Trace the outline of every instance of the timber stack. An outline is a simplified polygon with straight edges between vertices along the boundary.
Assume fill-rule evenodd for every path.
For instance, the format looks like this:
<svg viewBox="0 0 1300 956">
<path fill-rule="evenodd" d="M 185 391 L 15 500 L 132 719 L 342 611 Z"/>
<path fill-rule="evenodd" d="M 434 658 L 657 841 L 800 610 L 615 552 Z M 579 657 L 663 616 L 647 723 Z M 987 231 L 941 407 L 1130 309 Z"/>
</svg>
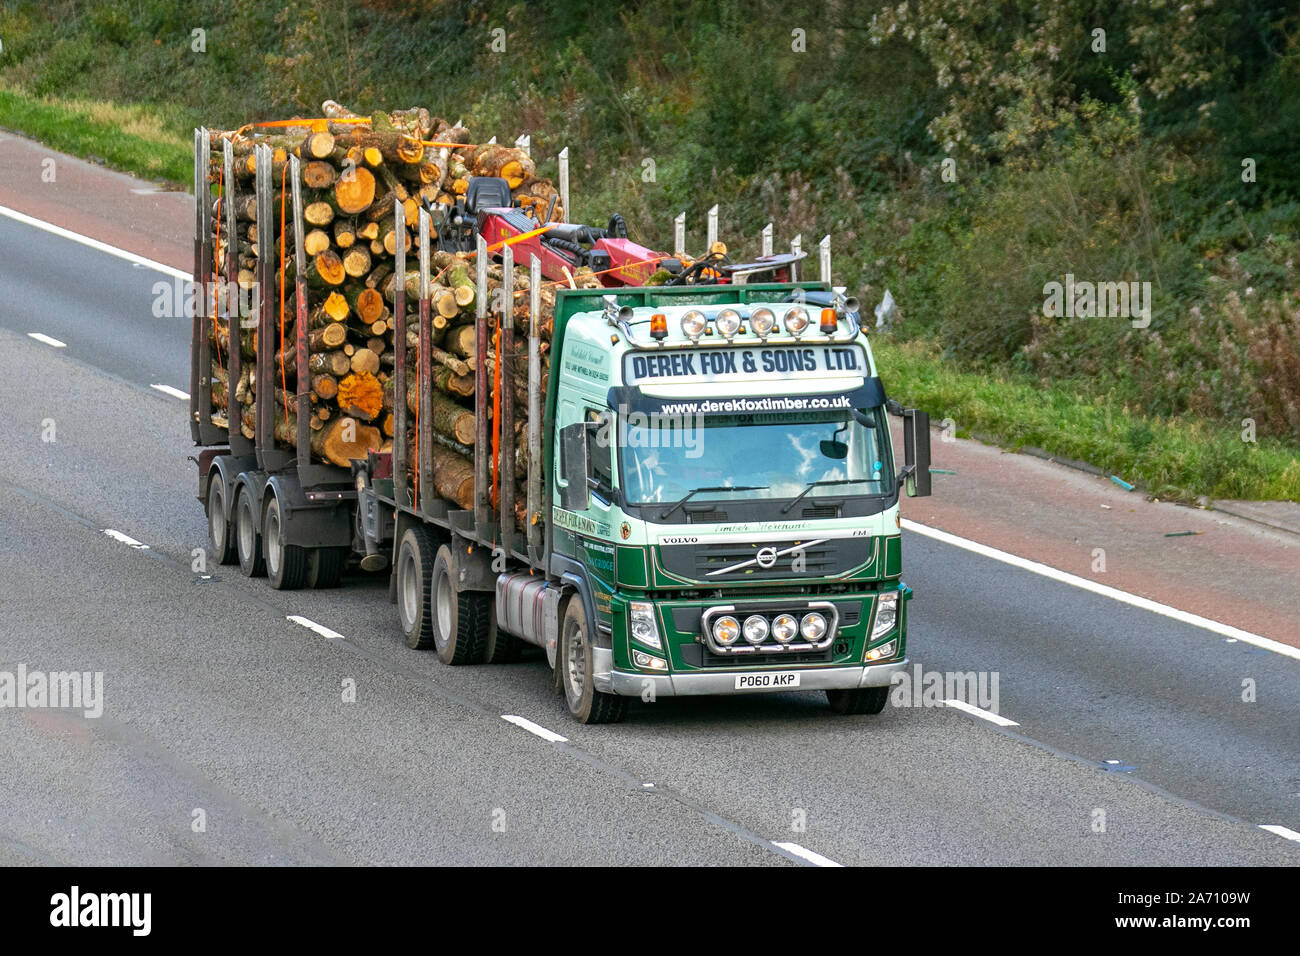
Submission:
<svg viewBox="0 0 1300 956">
<path fill-rule="evenodd" d="M 556 191 L 522 150 L 495 144 L 475 145 L 469 131 L 418 108 L 358 116 L 333 101 L 325 102 L 322 119 L 212 133 L 209 173 L 216 275 L 224 280 L 230 265 L 236 282 L 228 289 L 220 281 L 209 305 L 212 349 L 212 422 L 225 429 L 231 390 L 243 408 L 239 430 L 251 440 L 255 421 L 253 401 L 259 386 L 275 390 L 275 443 L 295 449 L 298 414 L 310 415 L 312 460 L 344 467 L 371 451 L 390 452 L 395 439 L 407 442 L 407 462 L 416 462 L 415 420 L 421 404 L 417 382 L 419 281 L 419 209 L 454 203 L 475 176 L 499 176 L 509 183 L 514 203 L 535 217 L 563 218 Z M 472 508 L 476 367 L 484 361 L 490 389 L 511 388 L 514 395 L 518 488 L 516 523 L 524 527 L 522 482 L 527 473 L 527 346 L 530 323 L 537 322 L 541 340 L 543 395 L 548 372 L 554 285 L 543 284 L 539 315 L 529 316 L 528 267 L 514 270 L 514 350 L 497 375 L 504 272 L 498 263 L 488 265 L 488 356 L 477 355 L 477 267 L 472 254 L 440 251 L 431 235 L 431 346 L 434 484 L 439 495 L 462 508 Z M 239 322 L 242 375 L 231 383 L 224 362 L 231 344 L 227 314 L 248 310 L 262 256 L 271 256 L 276 288 L 267 290 L 279 318 L 276 342 L 259 343 L 254 320 Z M 305 370 L 297 368 L 294 232 L 290 155 L 299 158 L 302 190 L 308 354 Z M 260 222 L 254 187 L 256 146 L 270 147 L 273 222 Z M 395 437 L 393 372 L 399 349 L 406 353 L 408 434 Z M 406 341 L 396 342 L 393 310 L 399 282 L 406 292 Z M 273 383 L 258 383 L 255 358 L 260 347 L 274 348 Z M 235 234 L 230 236 L 223 206 L 226 193 L 234 189 Z M 297 408 L 298 376 L 308 376 L 309 407 Z M 223 142 L 230 141 L 234 159 L 233 182 L 226 182 Z M 409 265 L 402 276 L 395 273 L 399 245 Z M 574 279 L 587 288 L 600 284 L 593 276 L 578 274 Z M 479 404 L 491 414 L 496 394 Z"/>
</svg>

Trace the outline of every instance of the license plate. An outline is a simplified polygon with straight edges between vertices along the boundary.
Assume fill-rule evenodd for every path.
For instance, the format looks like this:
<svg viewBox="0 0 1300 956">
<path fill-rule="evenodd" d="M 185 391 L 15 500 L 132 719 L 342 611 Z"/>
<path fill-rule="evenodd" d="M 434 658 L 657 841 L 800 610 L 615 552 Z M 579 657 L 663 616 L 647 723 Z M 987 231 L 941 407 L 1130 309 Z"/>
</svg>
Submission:
<svg viewBox="0 0 1300 956">
<path fill-rule="evenodd" d="M 788 671 L 786 672 L 772 672 L 736 674 L 735 678 L 734 689 L 740 690 L 786 689 L 800 687 L 800 671 Z"/>
</svg>

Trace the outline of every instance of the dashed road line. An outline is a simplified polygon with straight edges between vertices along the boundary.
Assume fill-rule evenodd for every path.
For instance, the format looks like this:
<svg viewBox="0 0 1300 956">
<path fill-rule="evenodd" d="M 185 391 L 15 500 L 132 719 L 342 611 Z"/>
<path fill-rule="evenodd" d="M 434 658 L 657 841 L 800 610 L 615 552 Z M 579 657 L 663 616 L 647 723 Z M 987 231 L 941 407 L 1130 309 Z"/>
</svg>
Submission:
<svg viewBox="0 0 1300 956">
<path fill-rule="evenodd" d="M 66 348 L 66 343 L 39 332 L 28 332 L 28 336 L 37 341 L 55 348 Z"/>
<path fill-rule="evenodd" d="M 151 388 L 168 395 L 183 400 L 188 401 L 191 397 L 189 393 L 180 390 L 164 384 L 151 384 Z"/>
<path fill-rule="evenodd" d="M 344 639 L 343 635 L 300 615 L 288 615 L 286 619 L 307 628 L 324 637 L 331 640 Z"/>
<path fill-rule="evenodd" d="M 568 738 L 541 726 L 523 717 L 514 715 L 500 715 L 502 719 L 524 730 L 552 743 L 568 743 Z"/>
<path fill-rule="evenodd" d="M 1107 586 L 1079 576 L 955 535 L 904 518 L 901 523 L 903 528 L 933 539 L 971 552 L 1156 614 L 1295 659 L 1300 661 L 1300 649 L 1275 640 Z"/>
<path fill-rule="evenodd" d="M 1284 826 L 1271 824 L 1267 825 L 1260 824 L 1259 828 L 1291 841 L 1300 843 L 1300 833 Z"/>
<path fill-rule="evenodd" d="M 777 842 L 773 844 L 819 867 L 828 867 L 843 868 L 843 864 L 841 864 L 793 842 Z"/>
<path fill-rule="evenodd" d="M 1004 727 L 1021 726 L 1016 722 L 997 714 L 957 699 L 946 699 L 942 701 L 945 706 L 960 710 L 964 712 Z"/>
<path fill-rule="evenodd" d="M 121 532 L 114 529 L 102 529 L 104 534 L 128 546 L 138 550 L 149 550 L 149 546 Z"/>
</svg>

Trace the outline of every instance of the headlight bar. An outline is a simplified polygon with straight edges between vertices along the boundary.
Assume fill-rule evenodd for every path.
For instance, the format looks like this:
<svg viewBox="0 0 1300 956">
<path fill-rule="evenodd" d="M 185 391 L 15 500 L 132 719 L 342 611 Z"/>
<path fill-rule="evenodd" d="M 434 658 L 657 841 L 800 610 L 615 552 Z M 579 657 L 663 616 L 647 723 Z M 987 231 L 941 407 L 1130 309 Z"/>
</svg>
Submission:
<svg viewBox="0 0 1300 956">
<path fill-rule="evenodd" d="M 838 610 L 830 601 L 812 601 L 802 606 L 792 605 L 780 605 L 769 607 L 749 607 L 738 613 L 735 605 L 712 606 L 703 612 L 701 619 L 701 637 L 708 648 L 715 654 L 726 655 L 813 652 L 825 650 L 835 639 L 838 627 Z M 816 642 L 796 641 L 785 644 L 778 643 L 770 637 L 763 643 L 756 645 L 741 641 L 729 646 L 720 645 L 714 639 L 712 626 L 715 619 L 726 615 L 742 619 L 757 614 L 767 617 L 769 623 L 782 613 L 788 613 L 800 620 L 811 611 L 820 612 L 827 620 L 827 628 L 822 638 Z"/>
</svg>

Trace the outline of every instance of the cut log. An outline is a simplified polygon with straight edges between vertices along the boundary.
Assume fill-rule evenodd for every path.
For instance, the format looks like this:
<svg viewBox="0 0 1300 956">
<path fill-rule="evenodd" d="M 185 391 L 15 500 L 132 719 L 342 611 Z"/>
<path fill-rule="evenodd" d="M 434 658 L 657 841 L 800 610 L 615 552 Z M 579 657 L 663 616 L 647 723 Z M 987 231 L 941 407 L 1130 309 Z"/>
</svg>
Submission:
<svg viewBox="0 0 1300 956">
<path fill-rule="evenodd" d="M 449 319 L 459 314 L 460 308 L 454 293 L 444 285 L 437 283 L 430 283 L 430 296 L 431 302 L 438 315 Z"/>
<path fill-rule="evenodd" d="M 432 451 L 435 490 L 442 497 L 458 504 L 461 509 L 470 510 L 473 506 L 474 475 L 472 462 L 465 457 L 441 446 L 436 446 Z"/>
<path fill-rule="evenodd" d="M 319 457 L 341 467 L 348 468 L 352 459 L 366 459 L 368 451 L 380 449 L 382 442 L 382 437 L 379 429 L 362 423 L 349 416 L 342 416 L 325 424 L 323 428 L 313 434 L 311 441 L 312 450 Z M 471 466 L 471 483 L 472 487 L 472 470 Z"/>
<path fill-rule="evenodd" d="M 338 392 L 338 382 L 334 377 L 326 374 L 320 374 L 312 377 L 311 382 L 311 388 L 314 394 L 321 399 L 327 401 L 335 398 Z"/>
<path fill-rule="evenodd" d="M 306 205 L 303 211 L 303 216 L 306 223 L 315 226 L 326 226 L 334 219 L 334 209 L 328 202 L 316 201 Z"/>
<path fill-rule="evenodd" d="M 382 387 L 373 375 L 365 372 L 358 372 L 347 375 L 339 382 L 337 396 L 339 408 L 351 414 L 358 414 L 369 421 L 381 413 L 383 405 Z"/>
<path fill-rule="evenodd" d="M 313 352 L 332 350 L 343 345 L 347 337 L 347 331 L 344 323 L 334 322 L 320 328 L 312 330 L 308 333 L 308 341 L 309 349 Z"/>
<path fill-rule="evenodd" d="M 329 249 L 331 245 L 331 240 L 328 234 L 322 229 L 317 228 L 310 231 L 304 236 L 303 247 L 305 254 L 313 257 Z"/>
<path fill-rule="evenodd" d="M 476 354 L 476 327 L 472 324 L 463 324 L 454 326 L 448 330 L 444 338 L 444 347 L 449 351 L 471 362 Z"/>
<path fill-rule="evenodd" d="M 306 163 L 302 169 L 302 177 L 304 185 L 316 189 L 326 189 L 334 185 L 337 179 L 337 170 L 331 163 L 319 160 Z"/>
<path fill-rule="evenodd" d="M 356 168 L 343 175 L 334 186 L 334 196 L 339 210 L 349 214 L 358 214 L 368 209 L 375 198 L 375 179 L 370 170 L 363 168 Z"/>
<path fill-rule="evenodd" d="M 373 375 L 379 371 L 379 359 L 377 353 L 368 348 L 360 348 L 355 350 L 351 358 L 351 367 L 354 372 Z"/>
<path fill-rule="evenodd" d="M 364 288 L 357 290 L 352 299 L 353 307 L 356 313 L 363 323 L 372 324 L 382 317 L 386 309 L 382 294 L 373 288 Z"/>
<path fill-rule="evenodd" d="M 341 349 L 325 353 L 312 353 L 309 357 L 308 363 L 309 371 L 313 373 L 327 373 L 337 377 L 346 375 L 350 370 L 350 359 Z"/>
<path fill-rule="evenodd" d="M 326 130 L 310 132 L 303 146 L 303 153 L 317 160 L 322 160 L 331 156 L 335 148 L 335 137 Z"/>
<path fill-rule="evenodd" d="M 352 278 L 362 278 L 370 271 L 372 262 L 370 254 L 367 249 L 359 245 L 355 245 L 350 248 L 346 249 L 342 257 L 342 264 L 344 272 Z"/>
<path fill-rule="evenodd" d="M 308 266 L 306 278 L 309 284 L 317 287 L 326 286 L 338 286 L 344 281 L 346 274 L 340 257 L 331 248 L 315 256 Z"/>
<path fill-rule="evenodd" d="M 439 365 L 432 370 L 432 383 L 435 389 L 454 396 L 467 397 L 474 394 L 475 384 L 474 377 L 470 375 L 458 375 L 453 371 L 445 366 Z"/>
<path fill-rule="evenodd" d="M 334 242 L 340 249 L 348 249 L 356 242 L 356 234 L 355 223 L 349 219 L 339 219 L 334 222 L 333 230 Z"/>
<path fill-rule="evenodd" d="M 347 318 L 350 310 L 347 299 L 337 291 L 333 291 L 328 294 L 323 303 L 312 311 L 309 320 L 309 328 L 318 328 L 333 322 L 340 322 Z"/>
</svg>

